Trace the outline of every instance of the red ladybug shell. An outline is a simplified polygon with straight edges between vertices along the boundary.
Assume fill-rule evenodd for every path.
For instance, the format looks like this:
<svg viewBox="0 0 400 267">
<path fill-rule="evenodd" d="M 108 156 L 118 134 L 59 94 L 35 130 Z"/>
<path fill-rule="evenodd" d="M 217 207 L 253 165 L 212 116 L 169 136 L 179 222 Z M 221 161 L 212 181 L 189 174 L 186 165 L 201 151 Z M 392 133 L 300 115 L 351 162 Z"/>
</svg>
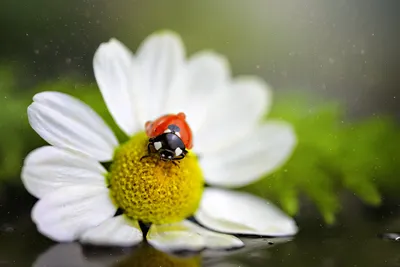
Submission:
<svg viewBox="0 0 400 267">
<path fill-rule="evenodd" d="M 162 134 L 167 130 L 169 125 L 177 125 L 180 129 L 179 133 L 180 137 L 185 145 L 186 149 L 191 149 L 193 147 L 192 140 L 192 132 L 186 120 L 186 116 L 183 112 L 176 114 L 170 114 L 164 115 L 153 121 L 148 121 L 145 125 L 145 129 L 146 133 L 149 138 L 153 138 Z"/>
</svg>

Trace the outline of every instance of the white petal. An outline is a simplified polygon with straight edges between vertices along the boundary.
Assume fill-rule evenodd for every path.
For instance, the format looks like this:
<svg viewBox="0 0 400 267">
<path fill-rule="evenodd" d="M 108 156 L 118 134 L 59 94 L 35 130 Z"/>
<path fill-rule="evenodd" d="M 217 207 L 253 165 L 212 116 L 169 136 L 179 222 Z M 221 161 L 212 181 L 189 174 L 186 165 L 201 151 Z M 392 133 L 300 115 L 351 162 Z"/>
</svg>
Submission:
<svg viewBox="0 0 400 267">
<path fill-rule="evenodd" d="M 40 198 L 46 194 L 50 193 L 59 188 L 74 185 L 86 185 L 106 186 L 105 177 L 106 171 L 100 163 L 93 159 L 78 153 L 51 146 L 45 146 L 32 151 L 25 160 L 21 175 L 22 177 L 22 181 L 28 191 L 35 197 Z"/>
<path fill-rule="evenodd" d="M 187 65 L 186 72 L 182 84 L 177 83 L 173 90 L 168 96 L 168 112 L 176 113 L 181 112 L 185 112 L 189 124 L 194 133 L 198 130 L 205 119 L 209 108 L 214 102 L 215 96 L 221 91 L 225 91 L 230 74 L 229 65 L 226 59 L 222 56 L 216 53 L 210 52 L 199 52 L 191 57 Z M 211 114 L 213 117 L 215 114 Z"/>
<path fill-rule="evenodd" d="M 94 56 L 93 63 L 94 72 L 96 79 L 104 100 L 115 121 L 127 135 L 131 135 L 144 126 L 139 123 L 135 102 L 135 92 L 144 88 L 138 88 L 136 82 L 140 78 L 140 74 L 134 59 L 133 55 L 122 43 L 115 39 L 112 39 L 108 42 L 100 45 Z"/>
<path fill-rule="evenodd" d="M 147 239 L 148 243 L 154 247 L 159 250 L 168 252 L 171 251 L 187 250 L 192 251 L 197 251 L 202 250 L 205 246 L 205 241 L 203 237 L 199 234 L 193 231 L 182 222 L 178 223 L 161 225 L 152 225 L 147 235 Z"/>
<path fill-rule="evenodd" d="M 249 184 L 274 171 L 283 165 L 291 155 L 296 143 L 296 136 L 291 126 L 285 122 L 275 121 L 269 121 L 256 129 L 251 133 L 228 147 L 213 154 L 204 154 L 200 161 L 205 176 L 206 182 L 212 185 L 231 187 L 237 187 Z"/>
<path fill-rule="evenodd" d="M 148 234 L 147 239 L 149 243 L 156 248 L 163 251 L 177 251 L 181 250 L 190 251 L 199 251 L 206 248 L 219 249 L 237 248 L 243 246 L 242 241 L 236 237 L 224 234 L 214 233 L 203 228 L 187 220 L 178 223 L 159 225 L 152 225 Z"/>
<path fill-rule="evenodd" d="M 109 191 L 105 187 L 81 185 L 82 186 L 72 186 L 64 187 L 46 195 L 36 203 L 32 211 L 32 219 L 36 224 L 39 231 L 44 235 L 56 241 L 72 241 L 77 239 L 84 231 L 97 226 L 114 215 L 116 209 L 113 205 L 109 196 Z"/>
<path fill-rule="evenodd" d="M 192 222 L 188 221 L 184 221 L 183 223 L 192 231 L 197 233 L 201 235 L 205 240 L 205 246 L 206 248 L 215 249 L 226 249 L 239 248 L 244 246 L 244 243 L 238 238 L 232 235 L 217 233 L 206 229 Z"/>
<path fill-rule="evenodd" d="M 269 88 L 264 81 L 256 77 L 239 77 L 231 83 L 228 90 L 222 91 L 218 94 L 208 112 L 208 116 L 200 129 L 195 135 L 195 150 L 200 154 L 213 153 L 228 146 L 244 137 L 254 130 L 256 125 L 260 122 L 262 117 L 265 115 L 271 104 L 272 98 L 272 94 Z"/>
<path fill-rule="evenodd" d="M 86 244 L 100 245 L 119 246 L 133 246 L 139 243 L 143 240 L 143 235 L 139 225 L 137 221 L 131 222 L 126 218 L 122 215 L 114 217 L 107 220 L 98 226 L 87 231 L 81 236 L 80 241 Z"/>
<path fill-rule="evenodd" d="M 100 161 L 107 161 L 112 158 L 114 150 L 118 143 L 116 138 L 110 129 L 101 118 L 88 106 L 79 100 L 63 93 L 55 92 L 45 92 L 34 95 L 34 101 L 28 108 L 28 115 L 29 121 L 32 127 L 44 140 L 53 145 L 59 147 L 75 150 L 90 156 Z"/>
<path fill-rule="evenodd" d="M 196 220 L 201 224 L 208 228 L 219 232 L 235 234 L 247 234 L 269 236 L 289 236 L 297 233 L 297 227 L 295 221 L 284 213 L 271 203 L 265 200 L 247 193 L 211 188 L 207 188 L 204 192 L 200 208 L 195 215 Z"/>
<path fill-rule="evenodd" d="M 137 62 L 140 69 L 140 83 L 137 84 L 138 88 L 138 101 L 136 101 L 138 108 L 141 112 L 141 121 L 144 125 L 145 121 L 155 119 L 164 113 L 166 105 L 166 99 L 171 89 L 179 78 L 184 68 L 184 64 L 185 50 L 182 42 L 179 36 L 170 32 L 155 33 L 146 38 L 138 50 L 137 55 Z"/>
</svg>

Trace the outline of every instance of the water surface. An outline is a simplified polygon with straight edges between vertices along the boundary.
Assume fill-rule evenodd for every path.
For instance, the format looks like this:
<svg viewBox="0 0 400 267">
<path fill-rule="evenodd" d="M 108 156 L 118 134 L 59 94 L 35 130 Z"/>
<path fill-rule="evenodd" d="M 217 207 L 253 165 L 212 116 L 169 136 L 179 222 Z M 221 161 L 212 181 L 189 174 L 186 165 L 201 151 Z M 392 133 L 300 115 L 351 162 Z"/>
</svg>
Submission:
<svg viewBox="0 0 400 267">
<path fill-rule="evenodd" d="M 318 266 L 323 267 L 346 266 L 400 266 L 400 241 L 386 240 L 378 237 L 379 233 L 400 229 L 400 220 L 396 221 L 396 216 L 384 216 L 380 214 L 371 217 L 371 212 L 345 212 L 346 219 L 332 227 L 317 223 L 309 218 L 299 220 L 301 231 L 294 239 L 243 238 L 246 244 L 245 248 L 232 251 L 204 251 L 199 254 L 169 255 L 156 250 L 145 244 L 132 248 L 106 248 L 82 247 L 79 243 L 65 244 L 57 244 L 40 235 L 37 231 L 30 218 L 30 208 L 35 201 L 24 192 L 8 190 L 7 198 L 0 207 L 0 266 L 45 266 L 70 267 L 89 266 L 93 267 L 102 266 L 241 266 Z"/>
</svg>

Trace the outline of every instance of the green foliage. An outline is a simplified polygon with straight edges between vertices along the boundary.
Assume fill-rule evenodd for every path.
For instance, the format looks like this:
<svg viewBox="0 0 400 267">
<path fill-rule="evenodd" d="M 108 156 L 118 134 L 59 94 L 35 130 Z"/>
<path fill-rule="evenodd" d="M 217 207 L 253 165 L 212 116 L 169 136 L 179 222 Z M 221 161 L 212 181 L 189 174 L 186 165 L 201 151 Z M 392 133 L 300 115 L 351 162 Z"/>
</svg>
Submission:
<svg viewBox="0 0 400 267">
<path fill-rule="evenodd" d="M 0 68 L 0 136 L 1 140 L 0 153 L 0 181 L 14 177 L 20 169 L 21 159 L 24 158 L 26 150 L 33 147 L 30 144 L 32 133 L 27 124 L 26 109 L 29 103 L 29 99 L 26 99 L 21 92 L 17 92 L 14 84 L 15 80 L 10 69 Z"/>
<path fill-rule="evenodd" d="M 263 197 L 271 199 L 279 203 L 285 211 L 292 215 L 297 214 L 299 207 L 299 196 L 304 195 L 311 199 L 318 208 L 327 223 L 333 223 L 336 214 L 340 209 L 339 193 L 344 189 L 349 190 L 367 204 L 372 205 L 379 205 L 381 201 L 381 195 L 378 188 L 390 193 L 399 192 L 400 186 L 399 171 L 397 167 L 400 163 L 398 156 L 400 147 L 400 130 L 397 124 L 389 118 L 373 117 L 356 122 L 344 122 L 342 113 L 344 108 L 336 103 L 329 103 L 318 101 L 305 93 L 285 95 L 276 100 L 273 111 L 268 117 L 282 119 L 292 123 L 298 136 L 298 145 L 291 158 L 284 166 L 274 173 L 247 187 L 245 189 Z"/>
</svg>

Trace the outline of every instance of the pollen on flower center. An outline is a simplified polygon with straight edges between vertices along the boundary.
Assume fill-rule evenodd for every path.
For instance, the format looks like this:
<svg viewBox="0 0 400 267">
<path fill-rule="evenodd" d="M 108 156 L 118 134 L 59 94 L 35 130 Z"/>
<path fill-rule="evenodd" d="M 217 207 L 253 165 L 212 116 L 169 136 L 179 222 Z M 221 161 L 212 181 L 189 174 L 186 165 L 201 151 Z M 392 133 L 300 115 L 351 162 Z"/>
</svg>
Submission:
<svg viewBox="0 0 400 267">
<path fill-rule="evenodd" d="M 122 145 L 116 150 L 109 174 L 109 184 L 112 197 L 117 206 L 121 208 L 128 217 L 148 223 L 162 224 L 180 221 L 193 214 L 198 208 L 203 190 L 204 182 L 202 173 L 196 156 L 190 152 L 176 165 L 171 162 L 162 161 L 157 154 L 147 158 L 140 160 L 142 156 L 147 155 L 147 149 L 148 137 L 143 133 L 139 133 L 131 138 L 129 141 Z"/>
</svg>

